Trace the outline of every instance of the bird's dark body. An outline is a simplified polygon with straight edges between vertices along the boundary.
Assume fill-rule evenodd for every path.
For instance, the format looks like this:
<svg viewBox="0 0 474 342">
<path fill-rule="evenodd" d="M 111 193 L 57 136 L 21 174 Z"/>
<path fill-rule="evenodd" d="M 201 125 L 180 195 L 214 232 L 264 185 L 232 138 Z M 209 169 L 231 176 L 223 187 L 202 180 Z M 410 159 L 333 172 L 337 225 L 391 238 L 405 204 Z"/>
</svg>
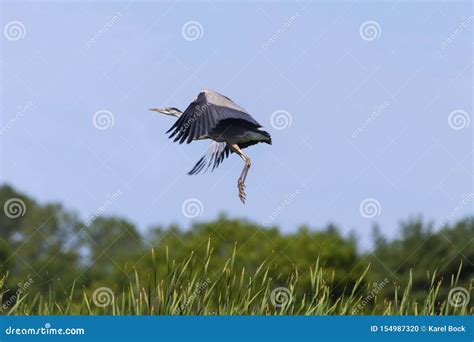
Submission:
<svg viewBox="0 0 474 342">
<path fill-rule="evenodd" d="M 225 119 L 220 121 L 212 131 L 208 135 L 210 139 L 219 142 L 226 142 L 230 144 L 236 144 L 243 148 L 253 145 L 259 142 L 263 142 L 271 144 L 271 138 L 269 134 L 252 123 L 239 119 Z"/>
<path fill-rule="evenodd" d="M 209 91 L 203 91 L 198 96 L 188 107 L 174 124 L 167 132 L 172 132 L 170 138 L 174 137 L 174 141 L 181 143 L 185 142 L 189 143 L 194 140 L 208 139 L 209 138 L 218 142 L 225 142 L 229 144 L 238 144 L 242 148 L 250 146 L 259 142 L 263 142 L 271 144 L 271 139 L 270 134 L 261 129 L 261 125 L 241 107 L 236 104 L 228 98 L 215 92 Z"/>
</svg>

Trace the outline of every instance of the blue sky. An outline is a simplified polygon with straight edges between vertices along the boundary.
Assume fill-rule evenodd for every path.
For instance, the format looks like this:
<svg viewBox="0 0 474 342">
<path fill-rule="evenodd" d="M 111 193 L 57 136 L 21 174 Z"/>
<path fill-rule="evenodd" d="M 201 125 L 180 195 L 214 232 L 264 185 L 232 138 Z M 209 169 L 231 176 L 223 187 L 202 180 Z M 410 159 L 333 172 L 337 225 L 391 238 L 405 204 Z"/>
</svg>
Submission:
<svg viewBox="0 0 474 342">
<path fill-rule="evenodd" d="M 370 239 L 370 227 L 377 222 L 385 234 L 393 237 L 399 222 L 418 215 L 439 225 L 446 220 L 454 220 L 473 213 L 472 76 L 472 10 L 470 2 L 248 2 L 76 2 L 65 4 L 55 1 L 28 2 L 2 1 L 2 82 L 1 179 L 42 201 L 60 201 L 86 219 L 96 211 L 123 216 L 144 229 L 152 224 L 178 223 L 186 228 L 193 220 L 213 219 L 220 213 L 278 225 L 286 232 L 293 231 L 302 223 L 317 229 L 332 221 L 346 232 L 355 231 L 365 245 Z M 146 111 L 149 107 L 172 106 L 184 109 L 203 88 L 218 90 L 248 110 L 273 136 L 273 146 L 261 144 L 245 150 L 253 162 L 247 181 L 247 205 L 238 202 L 236 183 L 243 162 L 234 154 L 212 173 L 195 176 L 185 175 L 207 149 L 208 142 L 195 142 L 190 145 L 173 144 L 164 133 L 173 124 L 173 118 Z M 182 209 L 191 198 L 199 216 Z"/>
</svg>

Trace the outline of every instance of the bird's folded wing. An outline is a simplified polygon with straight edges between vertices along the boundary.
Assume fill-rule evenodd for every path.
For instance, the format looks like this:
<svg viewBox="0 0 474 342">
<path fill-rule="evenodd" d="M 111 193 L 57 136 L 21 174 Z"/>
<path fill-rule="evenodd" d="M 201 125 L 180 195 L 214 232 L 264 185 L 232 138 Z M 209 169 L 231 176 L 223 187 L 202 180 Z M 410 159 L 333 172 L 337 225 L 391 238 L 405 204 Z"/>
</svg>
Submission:
<svg viewBox="0 0 474 342">
<path fill-rule="evenodd" d="M 215 142 L 215 141 L 210 144 L 206 154 L 198 161 L 191 171 L 187 172 L 190 175 L 198 174 L 207 165 L 205 172 L 212 164 L 212 169 L 211 171 L 215 169 L 231 152 L 226 142 Z"/>
<path fill-rule="evenodd" d="M 203 138 L 207 138 L 209 134 L 216 126 L 220 121 L 228 119 L 234 119 L 243 120 L 260 128 L 262 126 L 254 119 L 242 108 L 226 97 L 213 91 L 203 91 L 198 96 L 188 107 L 181 116 L 167 132 L 171 132 L 170 138 L 174 138 L 175 142 L 183 143 L 185 140 L 188 144 L 193 140 Z"/>
</svg>

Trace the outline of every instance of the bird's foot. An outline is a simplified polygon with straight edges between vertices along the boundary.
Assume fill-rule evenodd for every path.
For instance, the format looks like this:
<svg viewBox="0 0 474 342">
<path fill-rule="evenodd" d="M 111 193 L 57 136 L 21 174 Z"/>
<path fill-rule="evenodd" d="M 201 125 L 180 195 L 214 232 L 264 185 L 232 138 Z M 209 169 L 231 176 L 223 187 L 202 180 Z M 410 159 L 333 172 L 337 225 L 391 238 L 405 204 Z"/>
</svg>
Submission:
<svg viewBox="0 0 474 342">
<path fill-rule="evenodd" d="M 238 182 L 239 197 L 243 204 L 245 204 L 246 196 L 245 190 L 245 185 L 243 181 L 244 180 L 239 179 Z"/>
</svg>

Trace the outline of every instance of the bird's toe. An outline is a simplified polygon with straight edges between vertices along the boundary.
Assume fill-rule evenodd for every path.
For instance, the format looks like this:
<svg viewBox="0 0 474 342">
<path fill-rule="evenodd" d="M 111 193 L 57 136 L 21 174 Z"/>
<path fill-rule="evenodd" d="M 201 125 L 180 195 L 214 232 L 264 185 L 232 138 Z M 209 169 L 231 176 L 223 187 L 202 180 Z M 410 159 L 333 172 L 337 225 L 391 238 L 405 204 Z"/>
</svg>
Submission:
<svg viewBox="0 0 474 342">
<path fill-rule="evenodd" d="M 246 195 L 245 190 L 245 186 L 244 182 L 240 179 L 238 181 L 239 198 L 245 205 Z"/>
</svg>

